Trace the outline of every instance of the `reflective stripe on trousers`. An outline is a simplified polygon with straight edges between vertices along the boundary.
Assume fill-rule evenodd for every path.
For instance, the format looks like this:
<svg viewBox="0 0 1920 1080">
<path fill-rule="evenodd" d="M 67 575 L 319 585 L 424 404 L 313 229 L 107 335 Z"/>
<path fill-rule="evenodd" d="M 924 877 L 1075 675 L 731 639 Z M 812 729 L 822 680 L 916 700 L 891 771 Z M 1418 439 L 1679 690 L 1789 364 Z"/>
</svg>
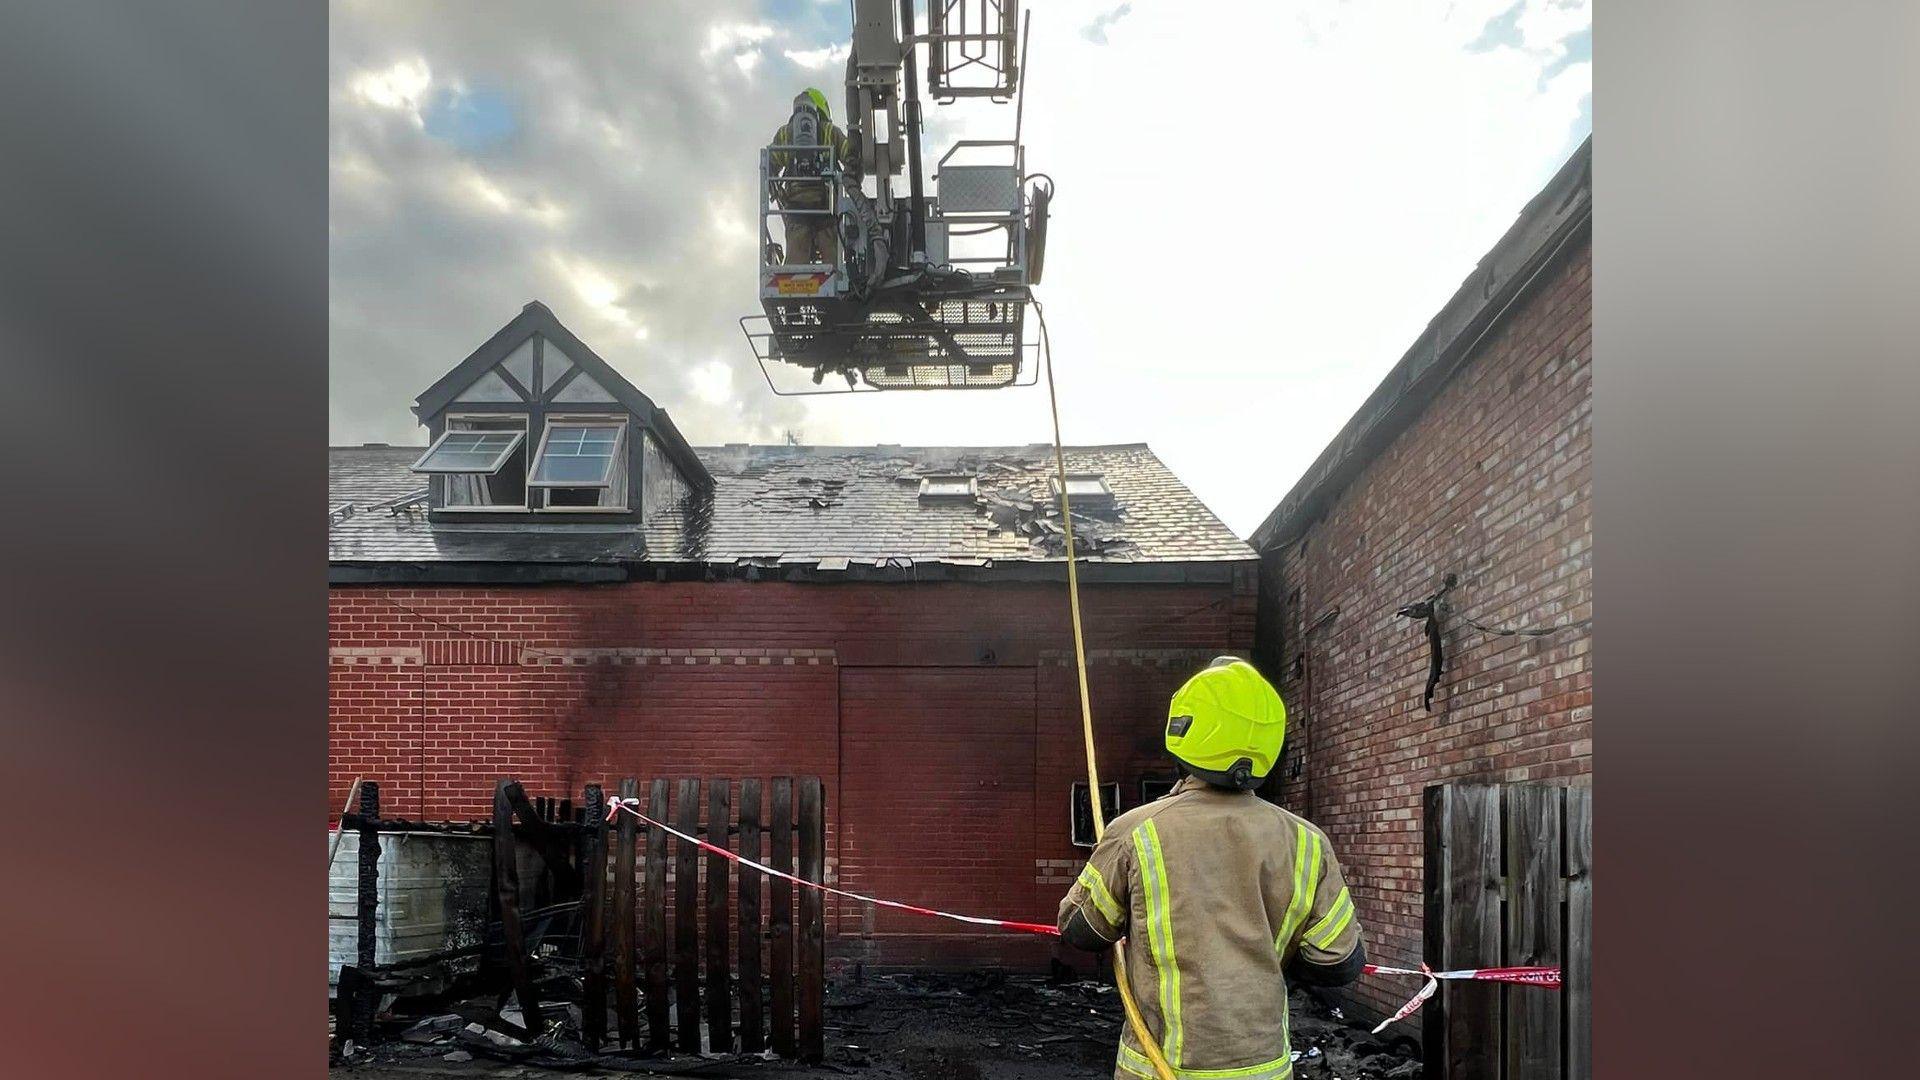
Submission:
<svg viewBox="0 0 1920 1080">
<path fill-rule="evenodd" d="M 1179 1080 L 1282 1080 L 1292 1074 L 1292 1062 L 1289 1054 L 1265 1063 L 1241 1068 L 1204 1070 L 1176 1068 L 1172 1071 Z M 1151 1064 L 1145 1056 L 1122 1044 L 1118 1064 L 1125 1072 L 1153 1080 L 1157 1076 Z"/>
</svg>

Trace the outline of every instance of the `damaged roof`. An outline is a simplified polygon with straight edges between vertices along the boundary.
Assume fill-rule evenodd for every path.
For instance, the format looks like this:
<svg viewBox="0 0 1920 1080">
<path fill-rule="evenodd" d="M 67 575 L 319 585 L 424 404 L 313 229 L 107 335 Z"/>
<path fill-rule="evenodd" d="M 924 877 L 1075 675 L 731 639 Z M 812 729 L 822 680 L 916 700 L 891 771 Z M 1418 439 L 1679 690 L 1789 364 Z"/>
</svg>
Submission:
<svg viewBox="0 0 1920 1080">
<path fill-rule="evenodd" d="M 556 524 L 530 514 L 525 522 L 500 524 L 430 521 L 422 505 L 392 509 L 379 505 L 422 487 L 409 468 L 422 449 L 373 445 L 329 450 L 329 554 L 333 581 L 615 580 L 666 573 L 833 580 L 948 577 L 1058 576 L 1064 569 L 1064 536 L 1051 480 L 1055 471 L 1051 445 L 996 447 L 735 446 L 692 448 L 715 482 L 712 491 L 689 493 L 669 510 L 649 513 L 645 525 Z M 1099 475 L 1112 498 L 1074 497 L 1075 541 L 1094 578 L 1152 580 L 1210 579 L 1256 556 L 1143 444 L 1067 448 L 1067 473 Z M 964 494 L 922 496 L 923 479 L 971 476 L 973 490 Z"/>
</svg>

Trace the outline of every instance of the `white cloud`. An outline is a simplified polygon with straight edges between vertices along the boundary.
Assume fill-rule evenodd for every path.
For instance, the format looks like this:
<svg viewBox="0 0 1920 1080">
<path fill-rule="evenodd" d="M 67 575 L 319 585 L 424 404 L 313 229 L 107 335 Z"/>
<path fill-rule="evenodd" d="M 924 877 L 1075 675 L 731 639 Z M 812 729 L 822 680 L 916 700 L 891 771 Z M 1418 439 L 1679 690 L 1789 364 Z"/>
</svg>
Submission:
<svg viewBox="0 0 1920 1080">
<path fill-rule="evenodd" d="M 545 196 L 522 197 L 509 192 L 481 170 L 468 166 L 452 168 L 453 185 L 468 205 L 497 214 L 512 216 L 551 228 L 558 226 L 567 219 L 564 209 Z"/>
<path fill-rule="evenodd" d="M 650 330 L 635 315 L 623 301 L 632 285 L 623 285 L 610 271 L 585 258 L 556 251 L 549 254 L 552 267 L 578 300 L 582 302 L 600 319 L 621 329 L 637 341 L 646 341 L 650 336 Z"/>
<path fill-rule="evenodd" d="M 817 71 L 840 71 L 851 52 L 850 44 L 844 43 L 810 50 L 786 50 L 782 53 L 786 58 L 801 67 Z"/>
<path fill-rule="evenodd" d="M 775 35 L 774 28 L 765 24 L 717 23 L 709 27 L 702 56 L 710 60 L 725 55 L 742 74 L 749 77 L 764 57 L 759 45 Z"/>
<path fill-rule="evenodd" d="M 348 84 L 350 93 L 360 101 L 384 109 L 407 113 L 416 125 L 422 125 L 421 105 L 432 82 L 431 71 L 423 59 L 416 57 L 399 61 L 384 69 L 364 71 L 353 77 Z"/>
<path fill-rule="evenodd" d="M 686 379 L 687 384 L 694 396 L 714 406 L 725 406 L 733 400 L 733 377 L 730 364 L 720 360 L 713 360 L 690 371 Z"/>
<path fill-rule="evenodd" d="M 718 23 L 709 27 L 704 53 L 709 56 L 724 52 L 731 52 L 766 40 L 774 35 L 773 27 L 762 24 Z"/>
<path fill-rule="evenodd" d="M 1528 0 L 1522 5 L 1516 24 L 1525 47 L 1552 58 L 1565 54 L 1565 41 L 1575 34 L 1592 26 L 1592 0 Z"/>
</svg>

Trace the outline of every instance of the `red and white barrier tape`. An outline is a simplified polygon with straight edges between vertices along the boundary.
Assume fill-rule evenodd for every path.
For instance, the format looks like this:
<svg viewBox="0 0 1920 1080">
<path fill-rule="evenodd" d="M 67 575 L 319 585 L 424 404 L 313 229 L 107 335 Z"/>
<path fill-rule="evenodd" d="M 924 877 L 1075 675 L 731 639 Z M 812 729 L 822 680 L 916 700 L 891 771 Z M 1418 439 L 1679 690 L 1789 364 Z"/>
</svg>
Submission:
<svg viewBox="0 0 1920 1080">
<path fill-rule="evenodd" d="M 723 847 L 684 833 L 649 817 L 637 809 L 638 798 L 611 797 L 606 818 L 611 822 L 618 811 L 624 810 L 642 822 L 680 839 L 694 844 L 703 850 L 777 878 L 825 893 L 893 909 L 975 925 L 996 927 L 1047 936 L 1060 936 L 1057 928 L 1049 924 L 1040 924 L 953 913 L 870 896 L 807 880 L 743 857 Z"/>
<path fill-rule="evenodd" d="M 641 822 L 694 845 L 700 849 L 768 875 L 828 894 L 892 909 L 974 925 L 989 926 L 1046 936 L 1059 936 L 1059 931 L 1052 925 L 959 914 L 871 896 L 810 881 L 750 859 L 655 820 L 638 810 L 639 798 L 611 797 L 606 816 L 609 823 L 623 810 Z M 1494 981 L 1533 985 L 1558 989 L 1561 985 L 1561 969 L 1548 967 L 1508 967 L 1435 972 L 1423 964 L 1418 970 L 1370 964 L 1363 969 L 1370 974 L 1423 976 L 1427 983 L 1400 1010 L 1373 1030 L 1376 1034 L 1390 1024 L 1410 1016 L 1437 991 L 1440 979 Z"/>
<path fill-rule="evenodd" d="M 1514 967 L 1475 969 L 1435 972 L 1423 963 L 1418 970 L 1370 964 L 1363 969 L 1370 974 L 1392 974 L 1422 976 L 1427 980 L 1420 990 L 1393 1015 L 1372 1030 L 1376 1034 L 1395 1022 L 1409 1017 L 1437 992 L 1440 980 L 1469 980 L 1506 982 L 1558 989 L 1562 986 L 1561 969 L 1552 967 Z"/>
</svg>

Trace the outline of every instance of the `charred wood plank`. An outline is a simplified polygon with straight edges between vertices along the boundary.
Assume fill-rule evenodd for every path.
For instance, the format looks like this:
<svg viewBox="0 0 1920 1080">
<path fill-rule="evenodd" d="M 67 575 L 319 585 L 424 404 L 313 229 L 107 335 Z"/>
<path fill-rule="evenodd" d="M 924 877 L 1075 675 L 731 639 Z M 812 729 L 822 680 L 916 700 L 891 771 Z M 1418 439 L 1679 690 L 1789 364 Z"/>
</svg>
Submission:
<svg viewBox="0 0 1920 1080">
<path fill-rule="evenodd" d="M 547 871 L 552 877 L 557 895 L 568 897 L 579 896 L 582 878 L 570 862 L 567 837 L 546 818 L 546 811 L 530 802 L 521 785 L 514 781 L 507 781 L 506 795 L 521 824 L 520 832 L 541 857 Z"/>
<path fill-rule="evenodd" d="M 649 1046 L 657 1050 L 665 1050 L 671 1045 L 669 984 L 667 950 L 666 833 L 650 826 L 647 831 L 645 875 L 645 942 L 648 1034 Z M 654 822 L 668 821 L 668 780 L 655 778 L 651 783 L 647 814 Z"/>
<path fill-rule="evenodd" d="M 622 812 L 617 819 L 614 895 L 614 921 L 613 946 L 615 966 L 615 991 L 618 1035 L 622 1046 L 633 1047 L 638 1046 L 638 1008 L 634 940 L 636 914 L 634 877 L 637 829 L 637 818 Z M 638 788 L 635 778 L 627 777 L 620 781 L 619 794 L 623 799 L 636 797 Z"/>
<path fill-rule="evenodd" d="M 793 885 L 784 879 L 774 878 L 769 881 L 771 935 L 771 1045 L 777 1054 L 786 1057 L 795 1056 L 794 973 L 792 910 Z M 771 857 L 768 866 L 785 874 L 792 872 L 793 830 L 793 787 L 791 777 L 777 777 L 772 780 L 770 807 Z"/>
<path fill-rule="evenodd" d="M 799 896 L 800 938 L 797 958 L 799 1054 L 802 1060 L 816 1062 L 824 1060 L 824 894 L 815 889 L 802 888 Z M 824 803 L 822 783 L 818 776 L 805 776 L 799 782 L 799 817 L 800 877 L 809 882 L 824 883 Z"/>
<path fill-rule="evenodd" d="M 742 1053 L 761 1053 L 765 1048 L 762 998 L 761 873 L 743 864 L 739 870 L 738 895 L 738 995 L 740 1003 L 739 1035 Z M 761 781 L 755 777 L 741 780 L 739 810 L 739 855 L 745 860 L 762 861 L 761 838 Z"/>
<path fill-rule="evenodd" d="M 583 967 L 582 1037 L 589 1050 L 597 1051 L 606 1038 L 606 836 L 603 789 L 598 785 L 587 785 L 584 794 L 585 817 L 600 824 L 587 835 L 583 860 L 585 879 L 583 893 L 584 915 L 582 949 Z M 629 960 L 628 970 L 630 986 L 631 964 Z M 631 869 L 631 851 L 627 866 Z"/>
<path fill-rule="evenodd" d="M 731 1022 L 732 1008 L 729 974 L 729 859 L 709 851 L 706 863 L 706 999 L 708 1046 L 711 1052 L 731 1052 L 733 1045 Z M 727 847 L 731 816 L 729 806 L 731 780 L 711 778 L 708 782 L 707 838 L 709 843 L 722 848 Z"/>
<path fill-rule="evenodd" d="M 698 927 L 699 889 L 699 849 L 692 841 L 678 839 L 676 848 L 674 933 L 675 937 L 674 988 L 677 1025 L 677 1049 L 695 1054 L 701 1050 Z M 684 778 L 678 781 L 675 794 L 674 827 L 687 836 L 695 835 L 699 827 L 700 780 L 696 778 Z"/>
<path fill-rule="evenodd" d="M 493 808 L 494 877 L 498 910 L 502 925 L 505 954 L 514 990 L 518 998 L 526 1028 L 536 1033 L 544 1030 L 535 985 L 535 981 L 519 912 L 519 888 L 513 820 L 515 808 L 512 792 L 518 791 L 519 785 L 510 779 L 497 782 Z"/>
<path fill-rule="evenodd" d="M 356 974 L 348 1000 L 351 1019 L 349 1032 L 361 1047 L 370 1044 L 373 1034 L 373 1017 L 378 996 L 369 976 L 376 963 L 376 924 L 379 886 L 378 863 L 380 854 L 379 825 L 379 784 L 366 780 L 360 786 L 357 831 L 357 923 Z M 339 996 L 346 997 L 348 989 L 343 974 Z"/>
</svg>

